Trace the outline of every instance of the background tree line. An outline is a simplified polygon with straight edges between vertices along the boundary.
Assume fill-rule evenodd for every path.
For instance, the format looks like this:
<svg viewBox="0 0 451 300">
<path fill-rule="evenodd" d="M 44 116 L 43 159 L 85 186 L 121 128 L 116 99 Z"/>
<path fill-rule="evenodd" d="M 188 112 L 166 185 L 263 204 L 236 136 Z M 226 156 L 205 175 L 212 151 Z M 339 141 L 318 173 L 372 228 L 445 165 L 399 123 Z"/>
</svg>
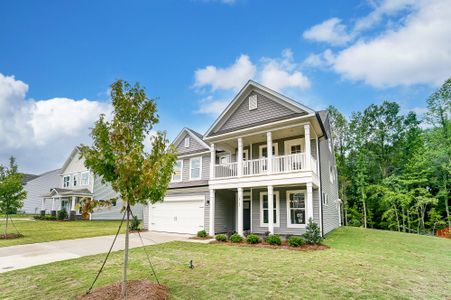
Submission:
<svg viewBox="0 0 451 300">
<path fill-rule="evenodd" d="M 379 105 L 372 104 L 363 111 L 354 113 L 348 118 L 331 105 L 328 109 L 334 136 L 334 142 L 338 172 L 339 188 L 339 195 L 343 202 L 343 221 L 345 225 L 376 228 L 418 233 L 434 233 L 437 228 L 451 227 L 449 207 L 450 192 L 451 146 L 450 139 L 451 117 L 451 77 L 442 86 L 427 99 L 427 111 L 421 120 L 413 111 L 403 115 L 397 102 L 386 101 Z"/>
</svg>

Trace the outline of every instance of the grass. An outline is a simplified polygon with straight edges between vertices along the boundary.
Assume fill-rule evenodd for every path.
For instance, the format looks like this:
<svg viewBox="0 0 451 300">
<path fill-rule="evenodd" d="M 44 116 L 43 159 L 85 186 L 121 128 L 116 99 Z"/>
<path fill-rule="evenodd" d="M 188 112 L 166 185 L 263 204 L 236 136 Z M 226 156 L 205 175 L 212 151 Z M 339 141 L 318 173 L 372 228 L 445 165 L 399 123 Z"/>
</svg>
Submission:
<svg viewBox="0 0 451 300">
<path fill-rule="evenodd" d="M 34 219 L 32 218 L 36 215 L 34 214 L 11 214 L 10 213 L 9 218 L 17 219 L 19 218 L 28 219 Z M 3 219 L 3 221 L 6 217 L 6 215 L 4 215 L 0 214 L 0 220 Z"/>
<path fill-rule="evenodd" d="M 60 222 L 56 221 L 15 220 L 13 221 L 20 233 L 25 236 L 21 238 L 8 240 L 0 240 L 0 247 L 34 243 L 58 240 L 80 238 L 116 234 L 120 221 L 64 221 Z M 5 228 L 5 220 L 0 218 L 0 232 L 3 233 Z M 16 233 L 15 229 L 10 222 L 8 232 L 10 233 Z"/>
<path fill-rule="evenodd" d="M 405 299 L 409 298 L 424 299 L 447 299 L 451 293 L 451 240 L 392 232 L 355 228 L 342 228 L 331 233 L 324 242 L 332 248 L 326 250 L 310 252 L 229 246 L 218 244 L 200 244 L 184 242 L 175 242 L 147 247 L 161 282 L 170 287 L 172 299 L 290 299 L 307 298 L 324 299 L 328 298 L 343 299 Z M 90 285 L 105 255 L 97 255 L 78 259 L 61 262 L 0 274 L 0 298 L 15 299 L 35 298 L 40 299 L 70 299 L 83 293 Z M 131 249 L 130 279 L 151 278 L 150 271 L 142 248 Z M 121 277 L 122 252 L 116 252 L 111 257 L 96 286 L 100 286 L 119 281 Z M 193 259 L 194 269 L 188 269 L 188 261 Z"/>
</svg>

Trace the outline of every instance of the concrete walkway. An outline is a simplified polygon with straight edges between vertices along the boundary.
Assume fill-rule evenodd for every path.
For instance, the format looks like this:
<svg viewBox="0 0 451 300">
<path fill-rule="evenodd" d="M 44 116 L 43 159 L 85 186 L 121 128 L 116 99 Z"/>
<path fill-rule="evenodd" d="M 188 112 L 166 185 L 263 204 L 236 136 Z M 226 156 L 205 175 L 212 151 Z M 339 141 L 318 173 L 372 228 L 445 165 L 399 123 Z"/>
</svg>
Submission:
<svg viewBox="0 0 451 300">
<path fill-rule="evenodd" d="M 79 239 L 55 241 L 40 243 L 21 245 L 0 248 L 0 273 L 49 263 L 91 255 L 108 252 L 108 251 L 115 236 L 99 236 L 101 237 L 83 238 Z M 190 235 L 150 232 L 142 232 L 141 235 L 145 245 L 151 245 L 174 241 L 205 242 L 209 241 L 189 239 Z M 133 248 L 143 246 L 137 233 L 130 234 L 130 247 Z M 116 242 L 113 251 L 123 250 L 125 234 L 120 234 Z"/>
</svg>

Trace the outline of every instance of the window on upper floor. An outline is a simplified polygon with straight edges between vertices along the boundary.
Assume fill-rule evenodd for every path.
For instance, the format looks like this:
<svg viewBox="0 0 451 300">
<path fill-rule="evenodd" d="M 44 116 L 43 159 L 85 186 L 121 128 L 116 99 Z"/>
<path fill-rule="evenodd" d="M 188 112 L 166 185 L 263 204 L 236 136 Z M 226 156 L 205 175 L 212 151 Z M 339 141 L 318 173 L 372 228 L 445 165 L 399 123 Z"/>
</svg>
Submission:
<svg viewBox="0 0 451 300">
<path fill-rule="evenodd" d="M 335 176 L 335 170 L 334 166 L 330 163 L 329 164 L 329 172 L 330 182 L 333 183 L 334 183 L 335 179 L 336 179 Z"/>
<path fill-rule="evenodd" d="M 329 203 L 329 195 L 327 193 L 323 192 L 322 193 L 322 199 L 323 205 L 326 205 L 326 207 Z"/>
<path fill-rule="evenodd" d="M 183 164 L 183 160 L 177 160 L 174 165 L 172 179 L 173 182 L 178 182 L 182 181 L 182 174 Z"/>
<path fill-rule="evenodd" d="M 63 179 L 63 187 L 69 187 L 70 185 L 70 175 L 66 175 L 68 176 L 64 176 Z"/>
<path fill-rule="evenodd" d="M 190 139 L 187 135 L 187 137 L 185 137 L 184 142 L 184 147 L 188 148 L 190 145 Z"/>
<path fill-rule="evenodd" d="M 73 177 L 73 187 L 76 187 L 78 184 L 78 179 L 79 175 L 78 174 L 74 174 Z"/>
<path fill-rule="evenodd" d="M 82 173 L 81 174 L 81 185 L 89 185 L 89 172 L 84 172 Z"/>
<path fill-rule="evenodd" d="M 220 165 L 226 164 L 230 162 L 230 155 L 228 154 L 220 154 L 218 160 L 219 160 L 219 164 L 222 164 Z"/>
<path fill-rule="evenodd" d="M 190 180 L 194 180 L 201 179 L 202 161 L 202 157 L 195 157 L 190 159 Z"/>
</svg>

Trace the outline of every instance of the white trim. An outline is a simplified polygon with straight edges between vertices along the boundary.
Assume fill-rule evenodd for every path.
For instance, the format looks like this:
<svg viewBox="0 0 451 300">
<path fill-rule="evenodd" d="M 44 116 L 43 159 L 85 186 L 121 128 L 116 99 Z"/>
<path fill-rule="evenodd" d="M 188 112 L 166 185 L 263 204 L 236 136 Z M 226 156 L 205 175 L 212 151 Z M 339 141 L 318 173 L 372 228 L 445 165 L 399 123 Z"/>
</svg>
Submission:
<svg viewBox="0 0 451 300">
<path fill-rule="evenodd" d="M 287 190 L 286 193 L 286 201 L 287 221 L 287 228 L 305 228 L 308 221 L 307 218 L 307 191 L 305 190 Z M 305 223 L 303 224 L 292 224 L 291 221 L 291 215 L 290 200 L 289 196 L 290 194 L 294 194 L 296 193 L 300 193 L 304 194 L 304 213 Z"/>
<path fill-rule="evenodd" d="M 262 154 L 262 150 L 263 148 L 267 148 L 267 144 L 265 143 L 266 144 L 259 145 L 259 158 L 263 158 Z M 273 157 L 274 156 L 278 156 L 278 144 L 279 143 L 275 142 L 273 143 L 272 144 L 272 145 L 275 149 Z M 268 155 L 269 157 L 269 154 Z"/>
<path fill-rule="evenodd" d="M 201 201 L 205 201 L 205 195 L 187 195 L 183 196 L 167 196 L 165 197 L 163 202 L 179 202 Z M 151 205 L 154 205 L 159 204 L 157 203 L 153 204 Z"/>
<path fill-rule="evenodd" d="M 275 101 L 280 104 L 295 111 L 298 110 L 298 112 L 303 111 L 313 115 L 315 114 L 315 111 L 308 107 L 289 98 L 266 87 L 254 81 L 249 80 L 239 92 L 215 121 L 210 127 L 207 131 L 204 136 L 208 136 L 217 125 L 221 125 L 228 113 L 232 114 L 236 109 L 237 105 L 235 105 L 245 93 L 250 92 L 250 90 L 254 90 L 257 89 L 267 94 L 271 100 Z"/>
<path fill-rule="evenodd" d="M 179 159 L 174 163 L 181 162 L 180 169 L 180 179 L 178 180 L 174 180 L 174 172 L 171 177 L 171 182 L 182 182 L 183 180 L 183 159 Z"/>
<path fill-rule="evenodd" d="M 253 190 L 251 187 L 250 192 L 250 232 L 253 232 L 253 220 L 252 216 L 253 210 Z"/>
<path fill-rule="evenodd" d="M 301 153 L 304 153 L 305 151 L 304 138 L 295 138 L 297 139 L 293 139 L 284 141 L 284 155 L 288 155 L 291 154 L 291 146 L 296 145 L 300 145 L 301 149 Z"/>
<path fill-rule="evenodd" d="M 228 153 L 223 153 L 218 155 L 218 161 L 220 166 L 222 164 L 221 161 L 222 158 L 227 158 L 227 159 L 226 163 L 230 163 L 231 161 L 231 155 Z"/>
<path fill-rule="evenodd" d="M 189 136 L 185 136 L 184 141 L 184 146 L 185 148 L 189 148 L 190 146 L 190 136 L 188 135 Z"/>
<path fill-rule="evenodd" d="M 62 186 L 63 188 L 67 188 L 71 186 L 71 176 L 70 174 L 68 175 L 63 175 L 62 178 L 63 178 L 62 182 Z M 68 184 L 66 187 L 64 179 L 66 178 L 67 177 L 69 178 L 68 183 Z"/>
<path fill-rule="evenodd" d="M 84 171 L 80 173 L 80 186 L 88 186 L 90 183 L 90 172 L 88 171 Z M 84 185 L 83 180 L 83 175 L 84 175 L 87 174 L 87 181 Z"/>
<path fill-rule="evenodd" d="M 202 156 L 197 156 L 199 157 L 194 157 L 190 158 L 189 169 L 189 179 L 190 181 L 195 180 L 201 180 L 202 178 Z M 199 173 L 199 177 L 197 177 L 193 178 L 191 173 L 192 167 L 192 161 L 196 159 L 200 159 L 200 163 L 199 168 L 200 168 Z"/>
<path fill-rule="evenodd" d="M 277 196 L 276 197 L 276 213 L 277 221 L 278 222 L 274 223 L 274 227 L 280 227 L 280 195 L 279 191 L 273 191 L 273 195 Z M 268 195 L 268 192 L 266 191 L 262 191 L 259 196 L 260 200 L 260 227 L 268 227 L 269 224 L 267 223 L 263 223 L 263 197 L 264 195 Z M 268 219 L 269 217 L 269 210 L 268 212 Z M 271 199 L 268 199 L 268 203 L 270 200 Z"/>
<path fill-rule="evenodd" d="M 177 155 L 177 158 L 183 159 L 181 158 L 186 158 L 202 155 L 206 154 L 210 154 L 210 153 L 209 149 L 208 151 L 197 152 L 189 154 L 179 155 Z"/>
</svg>

